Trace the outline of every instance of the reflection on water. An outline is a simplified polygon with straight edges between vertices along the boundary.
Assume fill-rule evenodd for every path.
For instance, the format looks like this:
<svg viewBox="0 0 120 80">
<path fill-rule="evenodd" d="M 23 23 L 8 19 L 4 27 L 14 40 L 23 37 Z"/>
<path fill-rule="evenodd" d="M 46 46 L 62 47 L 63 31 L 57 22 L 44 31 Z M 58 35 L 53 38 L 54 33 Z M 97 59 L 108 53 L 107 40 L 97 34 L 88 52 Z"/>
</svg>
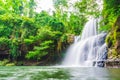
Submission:
<svg viewBox="0 0 120 80">
<path fill-rule="evenodd" d="M 93 67 L 88 68 L 84 68 L 76 67 L 78 68 L 72 67 L 0 67 L 0 80 L 120 80 L 120 69 L 116 69 L 110 68 L 112 69 L 108 68 L 110 69 L 104 68 L 94 68 L 96 67 L 92 68 Z"/>
</svg>

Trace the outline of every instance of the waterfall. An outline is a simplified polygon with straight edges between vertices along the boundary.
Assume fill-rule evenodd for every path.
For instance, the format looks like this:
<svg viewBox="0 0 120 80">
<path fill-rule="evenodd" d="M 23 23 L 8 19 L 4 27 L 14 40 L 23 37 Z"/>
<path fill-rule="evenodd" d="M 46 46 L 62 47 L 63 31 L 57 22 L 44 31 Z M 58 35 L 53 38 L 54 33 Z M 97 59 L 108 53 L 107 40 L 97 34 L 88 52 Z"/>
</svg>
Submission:
<svg viewBox="0 0 120 80">
<path fill-rule="evenodd" d="M 82 34 L 81 38 L 82 40 L 92 36 L 97 35 L 97 28 L 96 30 L 97 26 L 96 19 L 91 19 L 93 20 L 88 21 L 85 26 L 83 31 Z"/>
<path fill-rule="evenodd" d="M 83 30 L 82 35 L 80 40 L 77 39 L 79 38 L 74 38 L 76 39 L 74 43 L 71 45 L 67 51 L 66 55 L 62 63 L 63 66 L 82 66 L 86 67 L 85 66 L 89 67 L 96 66 L 100 66 L 100 67 L 104 65 L 102 64 L 103 62 L 106 58 L 107 51 L 107 47 L 105 43 L 105 41 L 106 33 L 102 33 L 98 34 L 97 31 L 97 23 L 96 19 L 92 19 L 88 21 L 85 26 Z"/>
<path fill-rule="evenodd" d="M 74 39 L 74 43 L 78 42 L 80 40 L 80 36 L 75 36 Z"/>
</svg>

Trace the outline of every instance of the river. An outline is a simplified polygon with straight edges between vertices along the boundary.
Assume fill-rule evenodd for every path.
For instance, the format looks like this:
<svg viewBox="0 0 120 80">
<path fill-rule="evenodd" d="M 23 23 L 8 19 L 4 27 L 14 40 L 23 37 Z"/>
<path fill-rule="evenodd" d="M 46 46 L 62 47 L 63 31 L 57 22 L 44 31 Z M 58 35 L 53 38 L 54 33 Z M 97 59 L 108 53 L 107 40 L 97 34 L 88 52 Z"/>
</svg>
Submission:
<svg viewBox="0 0 120 80">
<path fill-rule="evenodd" d="M 47 67 L 41 66 L 20 66 L 8 67 L 2 66 L 4 67 L 0 67 L 0 80 L 120 80 L 120 68 L 106 68 L 90 67 L 59 67 L 45 66 Z"/>
</svg>

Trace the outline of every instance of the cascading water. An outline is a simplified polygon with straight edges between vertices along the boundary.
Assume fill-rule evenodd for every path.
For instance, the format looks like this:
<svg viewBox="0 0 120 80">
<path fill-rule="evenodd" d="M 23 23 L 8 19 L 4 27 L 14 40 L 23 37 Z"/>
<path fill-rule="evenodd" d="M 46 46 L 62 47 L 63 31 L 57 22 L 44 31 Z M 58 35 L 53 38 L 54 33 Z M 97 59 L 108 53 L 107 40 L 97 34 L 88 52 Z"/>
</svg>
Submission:
<svg viewBox="0 0 120 80">
<path fill-rule="evenodd" d="M 74 43 L 78 42 L 80 40 L 80 36 L 75 36 L 74 39 Z"/>
<path fill-rule="evenodd" d="M 62 63 L 63 66 L 90 66 L 88 67 L 93 66 L 100 66 L 100 67 L 104 65 L 103 62 L 105 59 L 106 61 L 107 48 L 105 43 L 104 43 L 105 41 L 106 33 L 97 34 L 97 23 L 96 19 L 91 19 L 91 20 L 87 22 L 83 30 L 81 38 L 78 42 L 78 39 L 79 38 L 74 38 L 77 39 L 77 40 L 74 41 L 77 41 L 73 43 L 68 50 L 64 59 Z"/>
</svg>

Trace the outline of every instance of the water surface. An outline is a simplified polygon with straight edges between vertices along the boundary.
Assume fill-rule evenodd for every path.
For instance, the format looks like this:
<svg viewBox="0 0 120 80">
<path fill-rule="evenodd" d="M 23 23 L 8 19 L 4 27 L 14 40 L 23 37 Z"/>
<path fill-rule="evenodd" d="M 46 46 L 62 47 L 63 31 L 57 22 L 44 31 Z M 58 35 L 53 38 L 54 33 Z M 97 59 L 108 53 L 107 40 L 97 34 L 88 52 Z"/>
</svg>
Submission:
<svg viewBox="0 0 120 80">
<path fill-rule="evenodd" d="M 30 66 L 22 67 L 18 66 L 20 67 L 15 66 L 17 67 L 6 67 L 2 66 L 4 67 L 0 67 L 0 80 L 120 80 L 120 69 L 112 68 L 102 68 L 88 67 L 90 68 L 86 67 L 82 68 L 83 67 L 76 67 L 78 68 L 74 67 L 42 67 L 36 66 L 28 67 Z"/>
</svg>

